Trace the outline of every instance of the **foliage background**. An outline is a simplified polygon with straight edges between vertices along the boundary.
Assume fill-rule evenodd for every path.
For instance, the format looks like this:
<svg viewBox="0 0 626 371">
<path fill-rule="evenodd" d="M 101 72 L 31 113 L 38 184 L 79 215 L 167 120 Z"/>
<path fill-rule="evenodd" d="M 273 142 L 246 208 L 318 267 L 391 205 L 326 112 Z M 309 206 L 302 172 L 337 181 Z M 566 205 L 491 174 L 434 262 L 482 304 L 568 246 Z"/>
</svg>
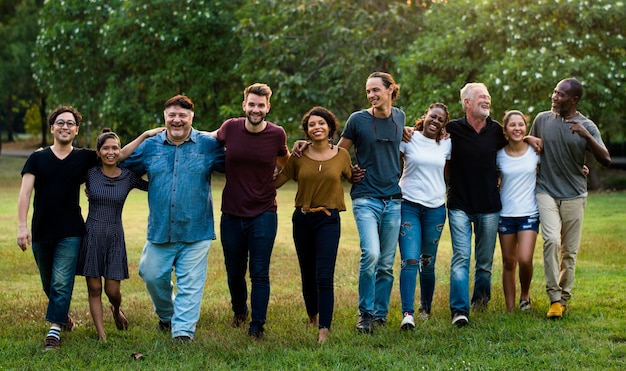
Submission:
<svg viewBox="0 0 626 371">
<path fill-rule="evenodd" d="M 492 115 L 498 120 L 507 109 L 519 109 L 532 115 L 550 108 L 549 95 L 559 79 L 574 75 L 585 84 L 585 95 L 579 109 L 599 125 L 607 142 L 618 144 L 611 149 L 623 156 L 625 103 L 622 92 L 626 74 L 625 6 L 622 0 L 575 1 L 571 0 L 421 0 L 266 0 L 262 1 L 150 0 L 0 0 L 0 36 L 4 41 L 0 46 L 0 101 L 0 123 L 11 142 L 13 133 L 24 131 L 26 110 L 36 108 L 42 117 L 59 104 L 73 104 L 86 115 L 87 129 L 83 128 L 83 145 L 89 146 L 103 125 L 114 128 L 125 142 L 145 129 L 161 124 L 162 102 L 178 93 L 189 95 L 197 105 L 196 127 L 208 130 L 216 129 L 226 118 L 240 115 L 242 88 L 257 81 L 267 82 L 274 90 L 270 120 L 285 127 L 292 140 L 301 137 L 298 122 L 303 113 L 315 104 L 330 107 L 342 121 L 353 111 L 367 106 L 363 86 L 368 74 L 378 70 L 391 72 L 403 88 L 397 105 L 406 111 L 409 125 L 435 100 L 448 104 L 453 117 L 461 115 L 458 93 L 464 83 L 477 80 L 486 83 L 493 97 Z"/>
</svg>

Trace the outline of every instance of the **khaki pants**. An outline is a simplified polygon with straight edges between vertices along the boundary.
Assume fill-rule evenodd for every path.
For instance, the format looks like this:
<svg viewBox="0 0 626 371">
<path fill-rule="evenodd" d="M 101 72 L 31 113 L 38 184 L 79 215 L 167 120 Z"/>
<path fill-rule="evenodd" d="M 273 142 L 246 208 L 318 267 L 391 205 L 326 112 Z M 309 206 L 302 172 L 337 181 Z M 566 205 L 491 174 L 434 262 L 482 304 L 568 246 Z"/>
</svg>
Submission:
<svg viewBox="0 0 626 371">
<path fill-rule="evenodd" d="M 544 260 L 544 268 L 546 280 L 546 290 L 551 302 L 560 301 L 562 305 L 567 305 L 567 301 L 571 298 L 571 291 L 573 287 L 577 254 L 579 249 L 586 201 L 586 197 L 569 200 L 557 200 L 544 193 L 537 193 L 537 201 L 540 215 L 541 233 L 544 240 L 543 252 Z"/>
</svg>

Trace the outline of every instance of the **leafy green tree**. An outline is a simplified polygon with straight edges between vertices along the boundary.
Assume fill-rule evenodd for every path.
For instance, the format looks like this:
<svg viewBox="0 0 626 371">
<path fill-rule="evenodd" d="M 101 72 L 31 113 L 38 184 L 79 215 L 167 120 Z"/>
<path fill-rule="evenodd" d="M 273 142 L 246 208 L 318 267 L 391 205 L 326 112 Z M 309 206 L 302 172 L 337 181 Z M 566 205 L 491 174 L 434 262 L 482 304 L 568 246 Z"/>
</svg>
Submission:
<svg viewBox="0 0 626 371">
<path fill-rule="evenodd" d="M 107 21 L 110 14 L 123 0 L 51 0 L 46 1 L 40 15 L 40 29 L 34 53 L 35 59 L 33 64 L 36 81 L 41 90 L 47 97 L 51 105 L 67 104 L 76 107 L 84 116 L 83 130 L 87 135 L 80 138 L 86 138 L 89 145 L 91 127 L 100 127 L 101 121 L 99 112 L 103 101 L 106 87 L 106 78 L 113 65 L 112 60 L 102 50 L 102 28 Z"/>
<path fill-rule="evenodd" d="M 102 51 L 112 62 L 108 75 L 102 113 L 104 120 L 119 133 L 134 137 L 139 131 L 162 123 L 163 102 L 177 94 L 188 95 L 196 105 L 195 127 L 202 129 L 215 129 L 221 124 L 220 107 L 240 90 L 240 80 L 232 71 L 232 66 L 239 62 L 239 42 L 234 31 L 233 11 L 237 8 L 239 1 L 218 1 L 140 0 L 131 2 L 123 2 L 112 14 L 104 29 Z"/>
<path fill-rule="evenodd" d="M 513 2 L 505 0 L 482 1 L 458 0 L 435 3 L 425 14 L 419 35 L 399 60 L 398 66 L 402 81 L 410 83 L 405 91 L 408 96 L 407 113 L 416 119 L 433 101 L 441 101 L 449 105 L 453 117 L 462 115 L 458 92 L 466 82 L 477 81 L 486 83 L 492 96 L 492 115 L 499 120 L 507 109 L 519 109 L 534 116 L 538 112 L 550 109 L 550 95 L 557 82 L 572 75 L 582 81 L 586 89 L 579 109 L 599 125 L 606 140 L 624 135 L 624 120 L 622 112 L 626 109 L 623 93 L 626 74 L 626 44 L 624 28 L 626 21 L 626 10 L 623 2 L 600 0 L 591 2 L 544 0 L 537 1 L 521 0 Z"/>
<path fill-rule="evenodd" d="M 323 105 L 334 111 L 344 121 L 350 113 L 367 105 L 364 90 L 366 77 L 373 71 L 385 71 L 394 73 L 394 59 L 403 48 L 407 40 L 411 40 L 415 37 L 421 13 L 425 9 L 420 6 L 409 6 L 406 1 L 361 0 L 351 1 L 288 0 L 287 1 L 270 0 L 250 3 L 237 13 L 240 21 L 238 31 L 242 40 L 242 51 L 241 62 L 236 67 L 246 85 L 256 82 L 264 82 L 271 86 L 275 95 L 272 101 L 271 120 L 284 126 L 292 136 L 301 137 L 299 121 L 303 114 L 314 105 Z"/>
<path fill-rule="evenodd" d="M 0 45 L 0 58 L 2 62 L 0 66 L 0 99 L 3 103 L 2 108 L 4 122 L 8 135 L 7 141 L 13 141 L 14 125 L 19 124 L 19 120 L 23 114 L 22 109 L 17 103 L 21 100 L 37 100 L 38 93 L 32 77 L 31 60 L 31 53 L 35 42 L 37 29 L 37 12 L 43 1 L 27 0 L 16 0 L 12 1 L 2 0 L 0 6 L 2 13 L 0 20 L 0 37 L 3 41 Z"/>
</svg>

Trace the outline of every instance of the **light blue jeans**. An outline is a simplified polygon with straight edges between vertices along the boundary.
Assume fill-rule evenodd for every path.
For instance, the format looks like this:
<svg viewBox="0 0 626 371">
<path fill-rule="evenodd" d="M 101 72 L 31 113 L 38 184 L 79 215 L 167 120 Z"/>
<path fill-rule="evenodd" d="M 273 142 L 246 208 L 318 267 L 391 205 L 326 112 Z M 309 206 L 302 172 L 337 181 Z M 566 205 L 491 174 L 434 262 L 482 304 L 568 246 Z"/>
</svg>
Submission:
<svg viewBox="0 0 626 371">
<path fill-rule="evenodd" d="M 54 241 L 41 241 L 32 243 L 32 249 L 36 263 L 38 267 L 44 292 L 49 299 L 46 314 L 46 320 L 51 323 L 65 325 L 67 320 L 73 291 L 77 262 L 82 239 L 81 237 L 69 237 Z"/>
<path fill-rule="evenodd" d="M 470 214 L 458 209 L 449 209 L 448 211 L 453 253 L 450 272 L 450 307 L 452 315 L 459 313 L 468 316 L 470 311 L 469 288 L 469 273 L 471 254 L 472 230 L 474 230 L 475 238 L 475 265 L 474 288 L 471 303 L 477 305 L 486 306 L 490 300 L 491 284 L 491 273 L 499 220 L 499 212 L 483 214 Z"/>
<path fill-rule="evenodd" d="M 208 262 L 208 256 L 211 240 L 203 240 L 197 242 L 189 243 L 177 242 L 173 243 L 155 244 L 148 241 L 144 247 L 139 265 L 139 274 L 144 281 L 159 319 L 164 322 L 171 322 L 172 337 L 183 336 L 194 337 L 197 322 L 199 318 Z M 176 293 L 174 293 L 174 285 L 172 281 L 172 273 L 173 269 L 176 276 Z"/>
<path fill-rule="evenodd" d="M 401 213 L 401 224 L 399 240 L 399 245 L 401 257 L 400 290 L 402 306 L 402 312 L 413 313 L 416 287 L 416 277 L 419 269 L 420 289 L 420 308 L 430 313 L 435 286 L 435 263 L 440 239 L 446 218 L 446 209 L 444 205 L 435 208 L 431 208 L 403 199 Z"/>
<path fill-rule="evenodd" d="M 393 266 L 398 240 L 400 226 L 401 204 L 401 199 L 383 200 L 372 198 L 357 198 L 352 201 L 353 212 L 360 238 L 361 253 L 359 279 L 359 310 L 360 314 L 368 313 L 376 319 L 386 321 L 393 282 Z"/>
</svg>

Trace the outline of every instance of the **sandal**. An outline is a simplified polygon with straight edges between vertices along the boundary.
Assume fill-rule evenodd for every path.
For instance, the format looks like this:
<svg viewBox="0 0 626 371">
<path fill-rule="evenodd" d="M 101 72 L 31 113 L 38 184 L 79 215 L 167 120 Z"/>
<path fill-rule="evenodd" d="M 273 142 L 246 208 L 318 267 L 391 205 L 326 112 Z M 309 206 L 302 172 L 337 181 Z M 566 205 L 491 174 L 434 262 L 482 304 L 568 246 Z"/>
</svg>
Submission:
<svg viewBox="0 0 626 371">
<path fill-rule="evenodd" d="M 127 330 L 129 325 L 129 323 L 124 313 L 120 308 L 119 311 L 119 316 L 116 316 L 115 313 L 114 306 L 112 305 L 111 304 L 110 309 L 114 318 L 115 324 L 118 330 Z"/>
</svg>

